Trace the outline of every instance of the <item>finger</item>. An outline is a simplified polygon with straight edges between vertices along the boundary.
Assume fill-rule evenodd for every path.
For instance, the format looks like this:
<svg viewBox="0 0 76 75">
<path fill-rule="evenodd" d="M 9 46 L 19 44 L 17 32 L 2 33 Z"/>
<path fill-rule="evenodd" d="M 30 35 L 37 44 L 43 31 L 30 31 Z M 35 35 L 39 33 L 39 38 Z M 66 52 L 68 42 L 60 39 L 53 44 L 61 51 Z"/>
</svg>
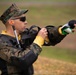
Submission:
<svg viewBox="0 0 76 75">
<path fill-rule="evenodd" d="M 76 24 L 73 25 L 76 27 Z"/>
<path fill-rule="evenodd" d="M 42 28 L 43 31 L 47 31 L 47 29 L 46 28 Z"/>
</svg>

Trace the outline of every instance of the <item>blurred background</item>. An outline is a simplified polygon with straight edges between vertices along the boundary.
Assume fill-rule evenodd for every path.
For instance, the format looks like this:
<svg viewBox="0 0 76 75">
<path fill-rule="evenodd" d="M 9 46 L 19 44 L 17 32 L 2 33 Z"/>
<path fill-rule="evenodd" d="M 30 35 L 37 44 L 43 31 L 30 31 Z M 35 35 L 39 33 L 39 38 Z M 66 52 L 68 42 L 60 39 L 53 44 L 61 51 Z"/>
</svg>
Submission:
<svg viewBox="0 0 76 75">
<path fill-rule="evenodd" d="M 63 25 L 69 21 L 69 20 L 76 19 L 76 0 L 0 0 L 0 16 L 12 3 L 16 3 L 17 6 L 22 9 L 27 9 L 30 11 L 26 14 L 27 20 L 28 22 L 27 27 L 30 27 L 32 25 L 37 25 L 41 27 L 44 27 L 48 25 L 52 25 L 56 26 Z M 44 47 L 43 46 L 43 50 L 38 59 L 35 63 L 34 65 L 35 69 L 35 75 L 76 75 L 76 32 L 71 34 L 70 34 L 65 38 L 58 44 L 56 46 Z M 5 29 L 5 28 L 1 21 L 0 22 L 0 34 L 2 30 Z"/>
</svg>

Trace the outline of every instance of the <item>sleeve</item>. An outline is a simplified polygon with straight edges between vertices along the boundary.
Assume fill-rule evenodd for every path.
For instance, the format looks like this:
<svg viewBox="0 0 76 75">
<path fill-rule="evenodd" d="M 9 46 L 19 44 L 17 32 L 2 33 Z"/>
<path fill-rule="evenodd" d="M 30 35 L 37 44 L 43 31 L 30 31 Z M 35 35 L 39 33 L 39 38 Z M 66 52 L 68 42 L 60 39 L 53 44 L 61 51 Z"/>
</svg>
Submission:
<svg viewBox="0 0 76 75">
<path fill-rule="evenodd" d="M 0 41 L 0 52 L 3 52 L 3 55 L 5 55 L 6 58 L 5 61 L 7 61 L 9 63 L 21 69 L 27 69 L 30 65 L 32 65 L 36 60 L 41 51 L 43 50 L 37 44 L 33 43 L 32 45 L 30 45 L 30 47 L 23 51 L 19 50 L 19 49 L 15 49 L 16 48 L 10 47 L 10 46 L 7 46 L 7 44 L 5 43 Z M 23 66 L 25 66 L 23 67 Z M 25 67 L 25 68 L 24 68 Z"/>
<path fill-rule="evenodd" d="M 45 39 L 45 44 L 43 45 L 47 46 L 51 46 L 49 45 L 54 46 L 59 43 L 64 39 L 66 35 L 62 35 L 61 28 L 61 26 L 56 27 L 54 26 L 53 26 L 49 25 L 51 26 L 46 26 L 48 32 L 48 36 L 49 42 L 47 44 Z"/>
</svg>

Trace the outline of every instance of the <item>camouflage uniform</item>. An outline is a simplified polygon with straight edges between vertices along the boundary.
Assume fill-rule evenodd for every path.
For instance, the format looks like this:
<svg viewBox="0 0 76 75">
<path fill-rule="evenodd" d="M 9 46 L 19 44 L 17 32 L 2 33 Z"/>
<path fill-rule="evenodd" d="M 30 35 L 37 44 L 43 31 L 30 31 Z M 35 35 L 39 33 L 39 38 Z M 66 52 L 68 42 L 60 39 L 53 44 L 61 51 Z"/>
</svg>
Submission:
<svg viewBox="0 0 76 75">
<path fill-rule="evenodd" d="M 42 49 L 37 45 L 38 44 L 33 43 L 27 48 L 26 46 L 25 49 L 21 48 L 22 49 L 19 49 L 16 42 L 16 38 L 6 35 L 2 34 L 0 34 L 0 73 L 3 73 L 1 74 L 0 75 L 33 75 L 33 66 L 32 65 L 36 60 Z M 1 15 L 0 20 L 5 24 L 6 23 L 8 19 L 12 18 L 13 19 L 15 17 L 17 17 L 27 12 L 29 10 L 21 10 L 14 4 L 13 4 Z M 27 42 L 26 43 L 27 45 Z"/>
<path fill-rule="evenodd" d="M 3 54 L 3 55 L 2 57 L 0 53 L 0 55 L 1 59 L 0 57 L 0 70 L 2 71 L 2 75 L 33 75 L 33 69 L 32 65 L 36 60 L 42 49 L 36 44 L 34 44 L 34 43 L 29 46 L 29 47 L 24 50 L 18 49 L 16 45 L 16 39 L 12 37 L 4 35 L 0 35 L 0 52 L 4 53 Z"/>
</svg>

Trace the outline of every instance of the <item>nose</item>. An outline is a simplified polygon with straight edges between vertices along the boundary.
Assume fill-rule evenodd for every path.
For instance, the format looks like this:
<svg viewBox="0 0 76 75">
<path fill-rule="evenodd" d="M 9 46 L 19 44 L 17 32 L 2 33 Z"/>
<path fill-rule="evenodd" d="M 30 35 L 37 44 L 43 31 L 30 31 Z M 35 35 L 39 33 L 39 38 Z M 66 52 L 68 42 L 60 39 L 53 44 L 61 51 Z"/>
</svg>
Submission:
<svg viewBox="0 0 76 75">
<path fill-rule="evenodd" d="M 24 22 L 25 26 L 28 22 L 26 21 Z"/>
</svg>

